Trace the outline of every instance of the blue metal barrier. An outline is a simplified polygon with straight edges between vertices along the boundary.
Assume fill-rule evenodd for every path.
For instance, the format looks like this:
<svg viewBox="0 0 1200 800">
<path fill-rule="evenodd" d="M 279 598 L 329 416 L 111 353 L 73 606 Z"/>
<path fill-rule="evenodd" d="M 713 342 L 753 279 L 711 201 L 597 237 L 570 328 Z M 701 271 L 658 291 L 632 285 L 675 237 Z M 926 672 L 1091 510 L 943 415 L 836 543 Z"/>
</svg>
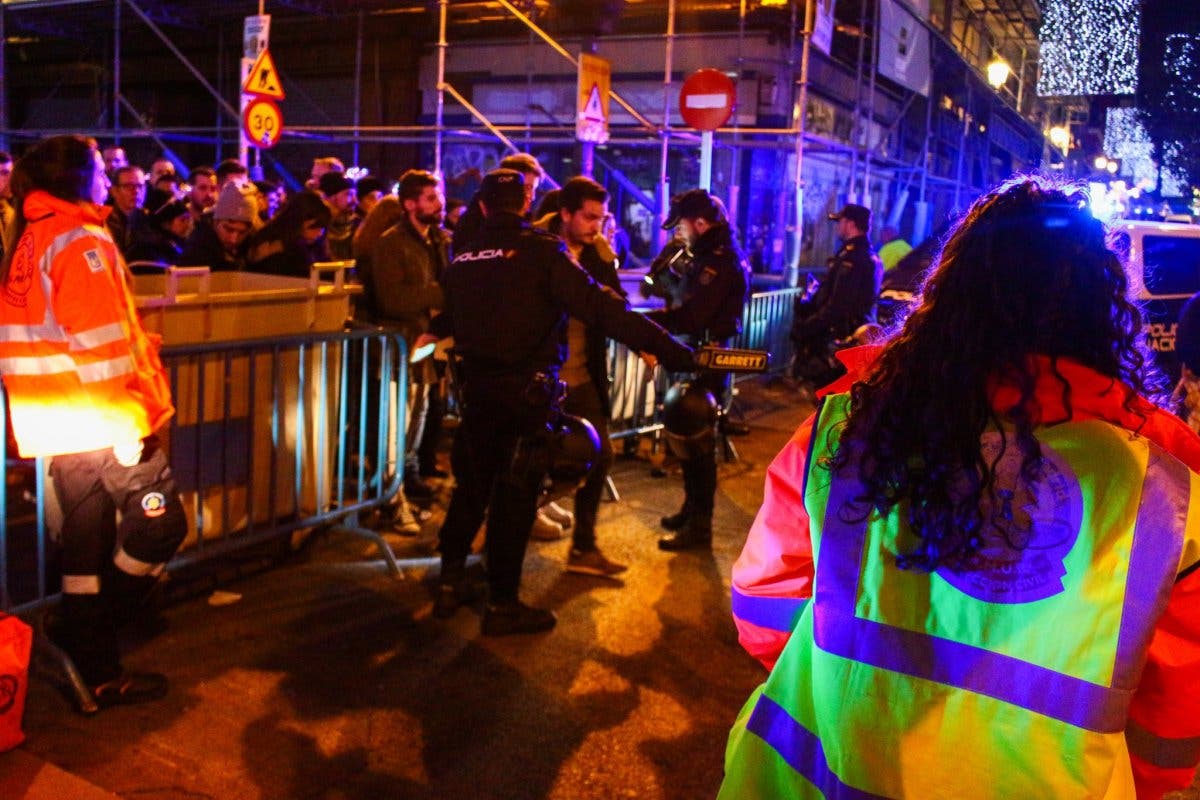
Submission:
<svg viewBox="0 0 1200 800">
<path fill-rule="evenodd" d="M 747 303 L 743 315 L 743 333 L 736 338 L 735 347 L 768 351 L 771 355 L 769 373 L 776 374 L 786 371 L 794 355 L 794 347 L 789 336 L 793 320 L 795 299 L 805 293 L 803 288 L 789 288 L 753 294 Z"/>
<path fill-rule="evenodd" d="M 175 569 L 305 529 L 334 526 L 375 542 L 393 574 L 401 575 L 395 555 L 379 534 L 360 525 L 360 516 L 383 506 L 397 494 L 401 485 L 406 422 L 407 349 L 402 336 L 374 331 L 357 331 L 167 347 L 162 352 L 177 412 L 162 433 L 189 518 L 189 538 L 167 568 Z M 58 587 L 48 554 L 53 539 L 45 459 L 16 460 L 5 442 L 0 443 L 6 491 L 0 496 L 0 609 L 13 613 L 35 611 L 56 599 Z M 0 413 L 6 414 L 4 394 L 0 391 Z"/>
</svg>

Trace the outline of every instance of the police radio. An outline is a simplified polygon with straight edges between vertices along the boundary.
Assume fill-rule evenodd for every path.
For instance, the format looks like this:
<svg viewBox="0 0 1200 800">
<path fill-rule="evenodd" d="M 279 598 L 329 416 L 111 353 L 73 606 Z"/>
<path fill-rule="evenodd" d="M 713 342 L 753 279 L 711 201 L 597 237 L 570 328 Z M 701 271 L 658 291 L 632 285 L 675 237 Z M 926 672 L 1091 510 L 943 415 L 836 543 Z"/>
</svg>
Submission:
<svg viewBox="0 0 1200 800">
<path fill-rule="evenodd" d="M 695 362 L 700 369 L 715 372 L 758 374 L 765 373 L 768 368 L 770 355 L 768 351 L 750 349 L 728 348 L 707 345 L 695 350 Z"/>
</svg>

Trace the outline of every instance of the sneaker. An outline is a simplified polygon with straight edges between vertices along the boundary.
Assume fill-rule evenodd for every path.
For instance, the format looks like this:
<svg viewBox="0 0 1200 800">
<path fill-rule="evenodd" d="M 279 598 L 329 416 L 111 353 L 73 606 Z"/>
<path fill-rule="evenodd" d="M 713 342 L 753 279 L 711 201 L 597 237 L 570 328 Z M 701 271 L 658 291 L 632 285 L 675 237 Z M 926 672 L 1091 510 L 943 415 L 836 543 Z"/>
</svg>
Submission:
<svg viewBox="0 0 1200 800">
<path fill-rule="evenodd" d="M 615 576 L 626 571 L 627 566 L 610 560 L 597 549 L 584 550 L 572 549 L 568 557 L 566 570 L 573 573 L 605 577 Z"/>
<path fill-rule="evenodd" d="M 417 536 L 421 531 L 421 526 L 408 503 L 402 503 L 395 506 L 390 520 L 387 524 L 391 532 L 406 536 Z"/>
<path fill-rule="evenodd" d="M 575 518 L 573 513 L 563 508 L 554 502 L 549 502 L 541 508 L 539 513 L 562 526 L 565 529 L 569 529 L 574 523 Z"/>
<path fill-rule="evenodd" d="M 555 541 L 563 538 L 565 534 L 563 526 L 539 511 L 535 519 L 530 532 L 530 537 L 536 540 L 543 541 Z"/>
<path fill-rule="evenodd" d="M 119 705 L 129 705 L 149 702 L 163 698 L 167 694 L 168 680 L 164 675 L 157 673 L 146 673 L 126 672 L 111 681 L 88 687 L 98 706 L 103 709 Z"/>
<path fill-rule="evenodd" d="M 483 615 L 482 634 L 490 636 L 499 636 L 535 633 L 549 631 L 555 627 L 557 620 L 552 611 L 528 606 L 517 600 L 503 603 L 488 604 Z"/>
</svg>

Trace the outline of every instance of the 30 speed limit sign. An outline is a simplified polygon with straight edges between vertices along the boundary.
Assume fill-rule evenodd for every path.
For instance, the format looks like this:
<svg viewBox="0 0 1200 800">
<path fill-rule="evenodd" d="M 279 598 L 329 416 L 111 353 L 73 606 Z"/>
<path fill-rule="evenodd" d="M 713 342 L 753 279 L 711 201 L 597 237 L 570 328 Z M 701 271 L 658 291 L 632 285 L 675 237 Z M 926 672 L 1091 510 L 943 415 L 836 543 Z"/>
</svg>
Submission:
<svg viewBox="0 0 1200 800">
<path fill-rule="evenodd" d="M 283 118 L 279 106 L 271 99 L 259 97 L 251 101 L 246 107 L 243 113 L 243 130 L 251 145 L 265 149 L 273 148 L 278 142 L 283 130 Z"/>
</svg>

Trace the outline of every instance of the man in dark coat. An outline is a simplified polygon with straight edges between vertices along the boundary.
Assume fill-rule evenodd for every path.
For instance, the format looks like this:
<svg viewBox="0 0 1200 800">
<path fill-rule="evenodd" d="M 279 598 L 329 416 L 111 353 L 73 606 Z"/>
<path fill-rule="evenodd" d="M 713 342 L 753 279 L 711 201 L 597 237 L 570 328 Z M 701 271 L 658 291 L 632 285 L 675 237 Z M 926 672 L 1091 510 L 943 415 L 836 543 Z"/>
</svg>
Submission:
<svg viewBox="0 0 1200 800">
<path fill-rule="evenodd" d="M 596 545 L 595 528 L 597 513 L 613 458 L 608 432 L 610 414 L 607 339 L 601 331 L 571 317 L 567 329 L 567 355 L 559 376 L 569 387 L 563 407 L 564 412 L 587 419 L 597 431 L 601 447 L 599 459 L 586 481 L 575 493 L 573 541 L 567 564 L 568 571 L 586 575 L 613 576 L 625 571 L 627 566 L 608 560 Z M 592 179 L 581 176 L 566 181 L 560 192 L 558 210 L 537 221 L 537 226 L 562 238 L 569 252 L 600 286 L 624 296 L 617 273 L 616 260 L 601 233 L 608 199 L 608 192 Z"/>
</svg>

